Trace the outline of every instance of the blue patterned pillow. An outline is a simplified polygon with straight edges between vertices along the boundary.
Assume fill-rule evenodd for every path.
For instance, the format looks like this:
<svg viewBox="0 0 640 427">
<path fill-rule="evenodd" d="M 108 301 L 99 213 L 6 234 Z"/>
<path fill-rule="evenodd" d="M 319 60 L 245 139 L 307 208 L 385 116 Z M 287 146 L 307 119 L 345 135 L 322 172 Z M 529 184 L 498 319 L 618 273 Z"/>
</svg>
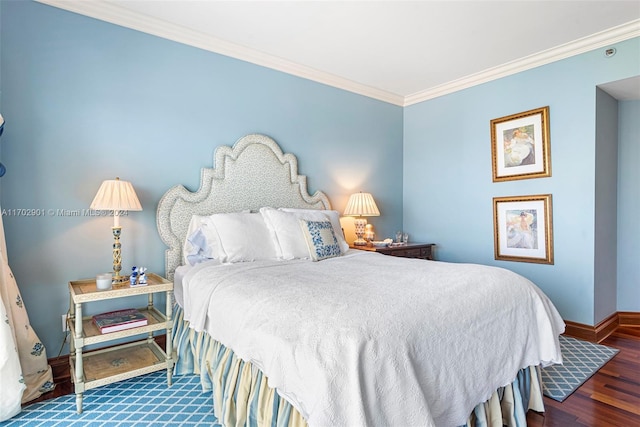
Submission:
<svg viewBox="0 0 640 427">
<path fill-rule="evenodd" d="M 329 258 L 340 256 L 342 253 L 337 239 L 334 233 L 332 225 L 330 221 L 317 221 L 300 219 L 299 221 L 309 250 L 309 256 L 314 261 L 318 261 Z"/>
</svg>

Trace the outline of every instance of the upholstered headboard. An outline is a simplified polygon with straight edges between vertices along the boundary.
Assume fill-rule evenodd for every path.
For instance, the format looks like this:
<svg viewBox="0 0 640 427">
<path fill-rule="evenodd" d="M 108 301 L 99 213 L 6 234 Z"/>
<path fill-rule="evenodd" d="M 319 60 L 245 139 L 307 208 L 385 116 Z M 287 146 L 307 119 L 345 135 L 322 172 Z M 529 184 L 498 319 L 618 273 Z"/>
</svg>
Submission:
<svg viewBox="0 0 640 427">
<path fill-rule="evenodd" d="M 277 208 L 284 207 L 314 209 L 331 209 L 329 200 L 324 193 L 318 191 L 312 195 L 308 194 L 306 176 L 298 175 L 297 158 L 292 154 L 284 154 L 276 142 L 267 136 L 258 134 L 250 134 L 239 139 L 232 147 L 220 146 L 215 150 L 213 168 L 202 168 L 200 187 L 196 192 L 191 192 L 182 185 L 177 185 L 168 190 L 160 200 L 157 211 L 157 225 L 161 239 L 168 247 L 165 257 L 165 275 L 169 280 L 173 280 L 174 271 L 181 264 L 183 244 L 192 215 L 208 215 L 216 213 L 233 212 L 248 210 L 254 211 L 266 206 Z"/>
</svg>

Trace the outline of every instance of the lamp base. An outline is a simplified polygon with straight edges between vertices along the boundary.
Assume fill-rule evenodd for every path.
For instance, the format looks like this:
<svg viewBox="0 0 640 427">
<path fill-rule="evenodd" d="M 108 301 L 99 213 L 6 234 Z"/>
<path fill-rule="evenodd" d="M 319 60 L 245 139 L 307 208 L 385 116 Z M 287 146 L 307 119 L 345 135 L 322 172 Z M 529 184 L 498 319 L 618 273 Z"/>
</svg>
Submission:
<svg viewBox="0 0 640 427">
<path fill-rule="evenodd" d="M 128 276 L 121 276 L 120 273 L 122 267 L 121 264 L 121 246 L 120 242 L 121 228 L 120 226 L 113 226 L 112 230 L 114 238 L 113 249 L 113 263 L 112 286 L 128 284 L 129 280 Z"/>
<path fill-rule="evenodd" d="M 129 284 L 129 277 L 125 276 L 115 275 L 115 272 L 114 275 L 112 277 L 112 286 L 118 285 Z"/>
<path fill-rule="evenodd" d="M 352 243 L 356 246 L 364 246 L 368 243 L 364 239 L 365 229 L 367 222 L 366 218 L 359 217 L 354 219 L 354 224 L 355 228 L 356 240 Z"/>
</svg>

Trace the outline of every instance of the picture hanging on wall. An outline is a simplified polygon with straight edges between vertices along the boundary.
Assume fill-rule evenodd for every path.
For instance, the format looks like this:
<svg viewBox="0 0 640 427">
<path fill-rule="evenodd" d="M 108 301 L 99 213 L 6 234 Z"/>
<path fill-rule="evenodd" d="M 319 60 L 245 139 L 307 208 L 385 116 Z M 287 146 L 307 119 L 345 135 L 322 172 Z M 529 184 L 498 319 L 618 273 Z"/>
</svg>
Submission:
<svg viewBox="0 0 640 427">
<path fill-rule="evenodd" d="M 494 242 L 495 259 L 500 260 L 550 264 L 554 264 L 552 225 L 552 194 L 509 197 L 493 197 L 494 215 Z"/>
<path fill-rule="evenodd" d="M 491 120 L 492 161 L 493 173 L 493 182 L 546 177 L 551 176 L 549 124 L 549 106 L 531 110 Z"/>
</svg>

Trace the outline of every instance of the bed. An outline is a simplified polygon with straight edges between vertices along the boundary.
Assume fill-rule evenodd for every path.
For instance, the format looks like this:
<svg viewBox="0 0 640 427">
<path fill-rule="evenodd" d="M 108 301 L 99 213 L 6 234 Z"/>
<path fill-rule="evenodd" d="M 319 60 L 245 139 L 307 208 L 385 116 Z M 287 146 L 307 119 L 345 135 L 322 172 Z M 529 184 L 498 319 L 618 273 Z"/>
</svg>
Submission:
<svg viewBox="0 0 640 427">
<path fill-rule="evenodd" d="M 202 168 L 200 188 L 193 193 L 180 184 L 168 190 L 159 202 L 156 224 L 166 246 L 166 276 L 175 283 L 176 315 L 172 339 L 178 355 L 174 374 L 200 374 L 202 390 L 213 390 L 213 413 L 222 425 L 323 426 L 387 426 L 526 425 L 527 410 L 544 411 L 539 368 L 562 361 L 558 339 L 565 325 L 551 301 L 530 281 L 506 269 L 472 264 L 458 264 L 392 257 L 348 248 L 339 225 L 339 216 L 323 192 L 308 193 L 306 177 L 298 174 L 297 157 L 283 152 L 275 141 L 264 135 L 252 134 L 239 139 L 234 145 L 216 148 L 213 168 Z"/>
</svg>

